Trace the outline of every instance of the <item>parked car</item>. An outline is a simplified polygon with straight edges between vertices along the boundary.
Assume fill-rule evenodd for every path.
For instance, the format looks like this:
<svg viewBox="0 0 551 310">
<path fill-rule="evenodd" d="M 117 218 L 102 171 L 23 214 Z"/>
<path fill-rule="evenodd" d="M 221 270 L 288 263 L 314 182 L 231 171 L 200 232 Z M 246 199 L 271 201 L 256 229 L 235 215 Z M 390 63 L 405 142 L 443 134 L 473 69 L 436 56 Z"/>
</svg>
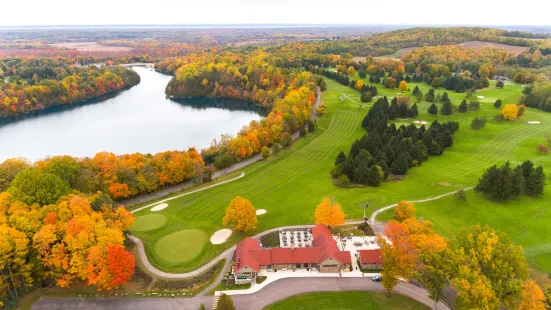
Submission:
<svg viewBox="0 0 551 310">
<path fill-rule="evenodd" d="M 372 277 L 372 281 L 377 282 L 383 281 L 381 280 L 383 279 L 382 275 L 376 275 Z"/>
</svg>

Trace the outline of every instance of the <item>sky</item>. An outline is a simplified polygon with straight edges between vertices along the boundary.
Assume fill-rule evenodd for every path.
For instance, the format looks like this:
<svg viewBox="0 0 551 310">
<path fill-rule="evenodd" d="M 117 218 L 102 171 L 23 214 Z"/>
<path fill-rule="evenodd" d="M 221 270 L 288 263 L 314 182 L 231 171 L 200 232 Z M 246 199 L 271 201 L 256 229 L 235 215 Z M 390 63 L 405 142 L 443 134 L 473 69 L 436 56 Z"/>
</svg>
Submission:
<svg viewBox="0 0 551 310">
<path fill-rule="evenodd" d="M 551 0 L 500 0 L 496 1 L 480 0 L 461 0 L 457 1 L 435 0 L 346 0 L 342 1 L 328 0 L 163 0 L 148 1 L 144 0 L 31 0 L 18 1 L 2 0 L 0 6 L 1 12 L 15 12 L 1 15 L 0 26 L 59 25 L 151 24 L 298 24 L 392 24 L 425 25 L 429 24 L 456 25 L 550 25 L 549 11 L 551 7 Z"/>
</svg>

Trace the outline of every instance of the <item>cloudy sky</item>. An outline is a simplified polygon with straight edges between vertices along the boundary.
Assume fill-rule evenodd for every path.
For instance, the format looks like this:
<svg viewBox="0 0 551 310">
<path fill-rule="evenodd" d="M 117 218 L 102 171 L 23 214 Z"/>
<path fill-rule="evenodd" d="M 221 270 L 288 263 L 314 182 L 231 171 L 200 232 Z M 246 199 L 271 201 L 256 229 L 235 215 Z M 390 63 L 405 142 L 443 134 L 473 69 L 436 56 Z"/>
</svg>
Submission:
<svg viewBox="0 0 551 310">
<path fill-rule="evenodd" d="M 41 25 L 90 25 L 113 24 L 236 24 L 259 23 L 344 24 L 443 24 L 466 25 L 550 25 L 549 12 L 551 8 L 551 0 L 525 0 L 521 1 L 503 0 L 494 1 L 482 0 L 439 1 L 435 0 L 346 0 L 342 1 L 328 0 L 155 0 L 28 0 L 2 0 L 0 6 L 3 13 L 0 19 L 0 26 Z"/>
</svg>

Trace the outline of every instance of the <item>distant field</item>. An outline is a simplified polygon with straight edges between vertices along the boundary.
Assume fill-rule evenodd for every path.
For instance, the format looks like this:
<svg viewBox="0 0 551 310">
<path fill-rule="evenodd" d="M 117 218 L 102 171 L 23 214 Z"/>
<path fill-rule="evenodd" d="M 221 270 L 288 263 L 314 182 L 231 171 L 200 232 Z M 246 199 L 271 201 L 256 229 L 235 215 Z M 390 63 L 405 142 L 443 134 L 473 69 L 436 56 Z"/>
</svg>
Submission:
<svg viewBox="0 0 551 310">
<path fill-rule="evenodd" d="M 462 43 L 456 45 L 468 49 L 477 49 L 475 50 L 486 48 L 498 48 L 503 49 L 516 55 L 529 50 L 529 47 L 515 46 L 505 44 L 489 42 L 477 41 L 469 41 Z M 400 60 L 402 55 L 416 49 L 422 48 L 420 47 L 410 47 L 408 48 L 403 48 L 396 51 L 395 53 L 377 57 L 374 57 L 380 59 L 385 59 L 389 58 L 395 60 Z M 356 62 L 360 61 L 365 62 L 365 56 L 357 56 L 353 58 Z"/>
<path fill-rule="evenodd" d="M 81 51 L 92 51 L 113 52 L 129 51 L 133 48 L 126 47 L 108 46 L 102 45 L 96 42 L 68 42 L 64 43 L 49 44 L 52 46 L 64 48 L 75 49 Z"/>
<path fill-rule="evenodd" d="M 493 48 L 498 48 L 503 49 L 514 54 L 519 54 L 521 53 L 529 50 L 529 47 L 515 46 L 498 43 L 489 42 L 475 41 L 470 41 L 459 44 L 457 45 L 464 48 L 474 49 Z"/>
</svg>

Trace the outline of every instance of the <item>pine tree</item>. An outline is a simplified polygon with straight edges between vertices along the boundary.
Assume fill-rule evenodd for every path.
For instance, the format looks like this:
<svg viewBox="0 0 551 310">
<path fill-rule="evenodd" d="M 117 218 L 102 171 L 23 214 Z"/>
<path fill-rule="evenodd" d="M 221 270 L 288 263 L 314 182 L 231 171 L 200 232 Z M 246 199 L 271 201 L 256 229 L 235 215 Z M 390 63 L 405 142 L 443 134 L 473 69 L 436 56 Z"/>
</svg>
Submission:
<svg viewBox="0 0 551 310">
<path fill-rule="evenodd" d="M 544 167 L 540 166 L 533 170 L 533 171 L 527 179 L 526 182 L 526 189 L 525 191 L 527 195 L 534 196 L 538 196 L 542 194 L 544 190 L 546 177 L 543 171 L 543 168 Z"/>
<path fill-rule="evenodd" d="M 523 175 L 525 179 L 526 181 L 532 173 L 534 169 L 534 167 L 533 163 L 529 160 L 526 161 L 521 164 L 521 166 L 523 171 Z"/>
<path fill-rule="evenodd" d="M 447 92 L 444 92 L 444 93 L 440 99 L 440 102 L 443 103 L 451 103 L 451 100 L 450 100 Z"/>
<path fill-rule="evenodd" d="M 381 167 L 377 165 L 373 165 L 369 170 L 368 177 L 368 183 L 369 185 L 377 187 L 381 184 L 384 173 Z"/>
<path fill-rule="evenodd" d="M 464 113 L 467 112 L 468 106 L 468 104 L 466 100 L 464 99 L 461 103 L 458 108 L 458 110 L 460 113 Z"/>
<path fill-rule="evenodd" d="M 434 156 L 443 154 L 442 153 L 442 148 L 439 143 L 435 140 L 432 140 L 429 150 L 429 154 Z"/>
<path fill-rule="evenodd" d="M 444 115 L 449 115 L 453 114 L 454 110 L 454 107 L 452 103 L 449 100 L 445 101 L 444 102 L 442 108 L 440 111 L 441 114 Z M 445 94 L 447 94 L 446 92 Z"/>
<path fill-rule="evenodd" d="M 414 103 L 412 107 L 409 110 L 409 114 L 408 112 L 409 117 L 412 117 L 413 118 L 418 116 L 419 112 L 418 113 L 418 108 L 417 103 Z"/>
<path fill-rule="evenodd" d="M 494 198 L 498 199 L 503 200 L 509 199 L 512 195 L 512 173 L 509 162 L 506 162 L 499 170 L 499 177 L 493 189 L 494 190 L 493 194 Z"/>
<path fill-rule="evenodd" d="M 501 99 L 497 99 L 494 104 L 495 109 L 496 108 L 500 108 L 502 104 L 502 100 Z"/>
<path fill-rule="evenodd" d="M 352 145 L 350 151 L 348 155 L 349 157 L 354 158 L 360 153 L 361 147 L 360 149 L 360 144 L 359 140 L 355 140 Z"/>
<path fill-rule="evenodd" d="M 367 185 L 369 181 L 370 174 L 370 170 L 365 162 L 361 162 L 357 167 L 354 172 L 354 179 L 353 179 L 355 183 Z"/>
<path fill-rule="evenodd" d="M 367 91 L 366 91 L 361 94 L 361 98 L 360 98 L 362 102 L 371 102 L 372 100 L 372 96 L 371 92 Z"/>
<path fill-rule="evenodd" d="M 525 192 L 525 179 L 523 173 L 522 168 L 519 164 L 513 171 L 512 176 L 512 196 L 516 196 L 520 195 Z"/>
<path fill-rule="evenodd" d="M 438 108 L 434 102 L 428 109 L 428 113 L 432 115 L 434 115 L 438 114 Z"/>
<path fill-rule="evenodd" d="M 417 96 L 419 94 L 420 90 L 418 86 L 415 86 L 414 90 L 412 91 L 412 95 L 415 96 Z"/>
<path fill-rule="evenodd" d="M 488 196 L 492 195 L 494 185 L 499 177 L 499 170 L 496 165 L 493 165 L 484 172 L 478 183 L 474 188 L 475 192 L 484 194 Z"/>
<path fill-rule="evenodd" d="M 341 151 L 336 158 L 335 163 L 335 165 L 343 164 L 346 160 L 346 156 L 343 151 Z"/>
<path fill-rule="evenodd" d="M 408 163 L 408 155 L 407 157 L 405 153 L 400 153 L 400 154 L 397 159 L 393 162 L 392 163 L 390 168 L 393 173 L 398 174 L 405 174 L 407 171 L 410 165 L 410 163 Z"/>
<path fill-rule="evenodd" d="M 356 166 L 355 162 L 353 158 L 349 157 L 350 158 L 347 158 L 342 167 L 342 174 L 343 174 L 349 177 L 350 181 L 354 179 L 354 171 L 356 167 Z"/>
<path fill-rule="evenodd" d="M 433 88 L 431 88 L 427 93 L 426 95 L 425 93 L 425 101 L 430 102 L 434 102 L 435 100 L 435 93 Z"/>
<path fill-rule="evenodd" d="M 226 295 L 227 294 L 222 294 L 218 300 L 217 309 L 222 310 L 234 310 L 236 309 L 234 305 L 233 301 L 230 296 Z"/>
</svg>

